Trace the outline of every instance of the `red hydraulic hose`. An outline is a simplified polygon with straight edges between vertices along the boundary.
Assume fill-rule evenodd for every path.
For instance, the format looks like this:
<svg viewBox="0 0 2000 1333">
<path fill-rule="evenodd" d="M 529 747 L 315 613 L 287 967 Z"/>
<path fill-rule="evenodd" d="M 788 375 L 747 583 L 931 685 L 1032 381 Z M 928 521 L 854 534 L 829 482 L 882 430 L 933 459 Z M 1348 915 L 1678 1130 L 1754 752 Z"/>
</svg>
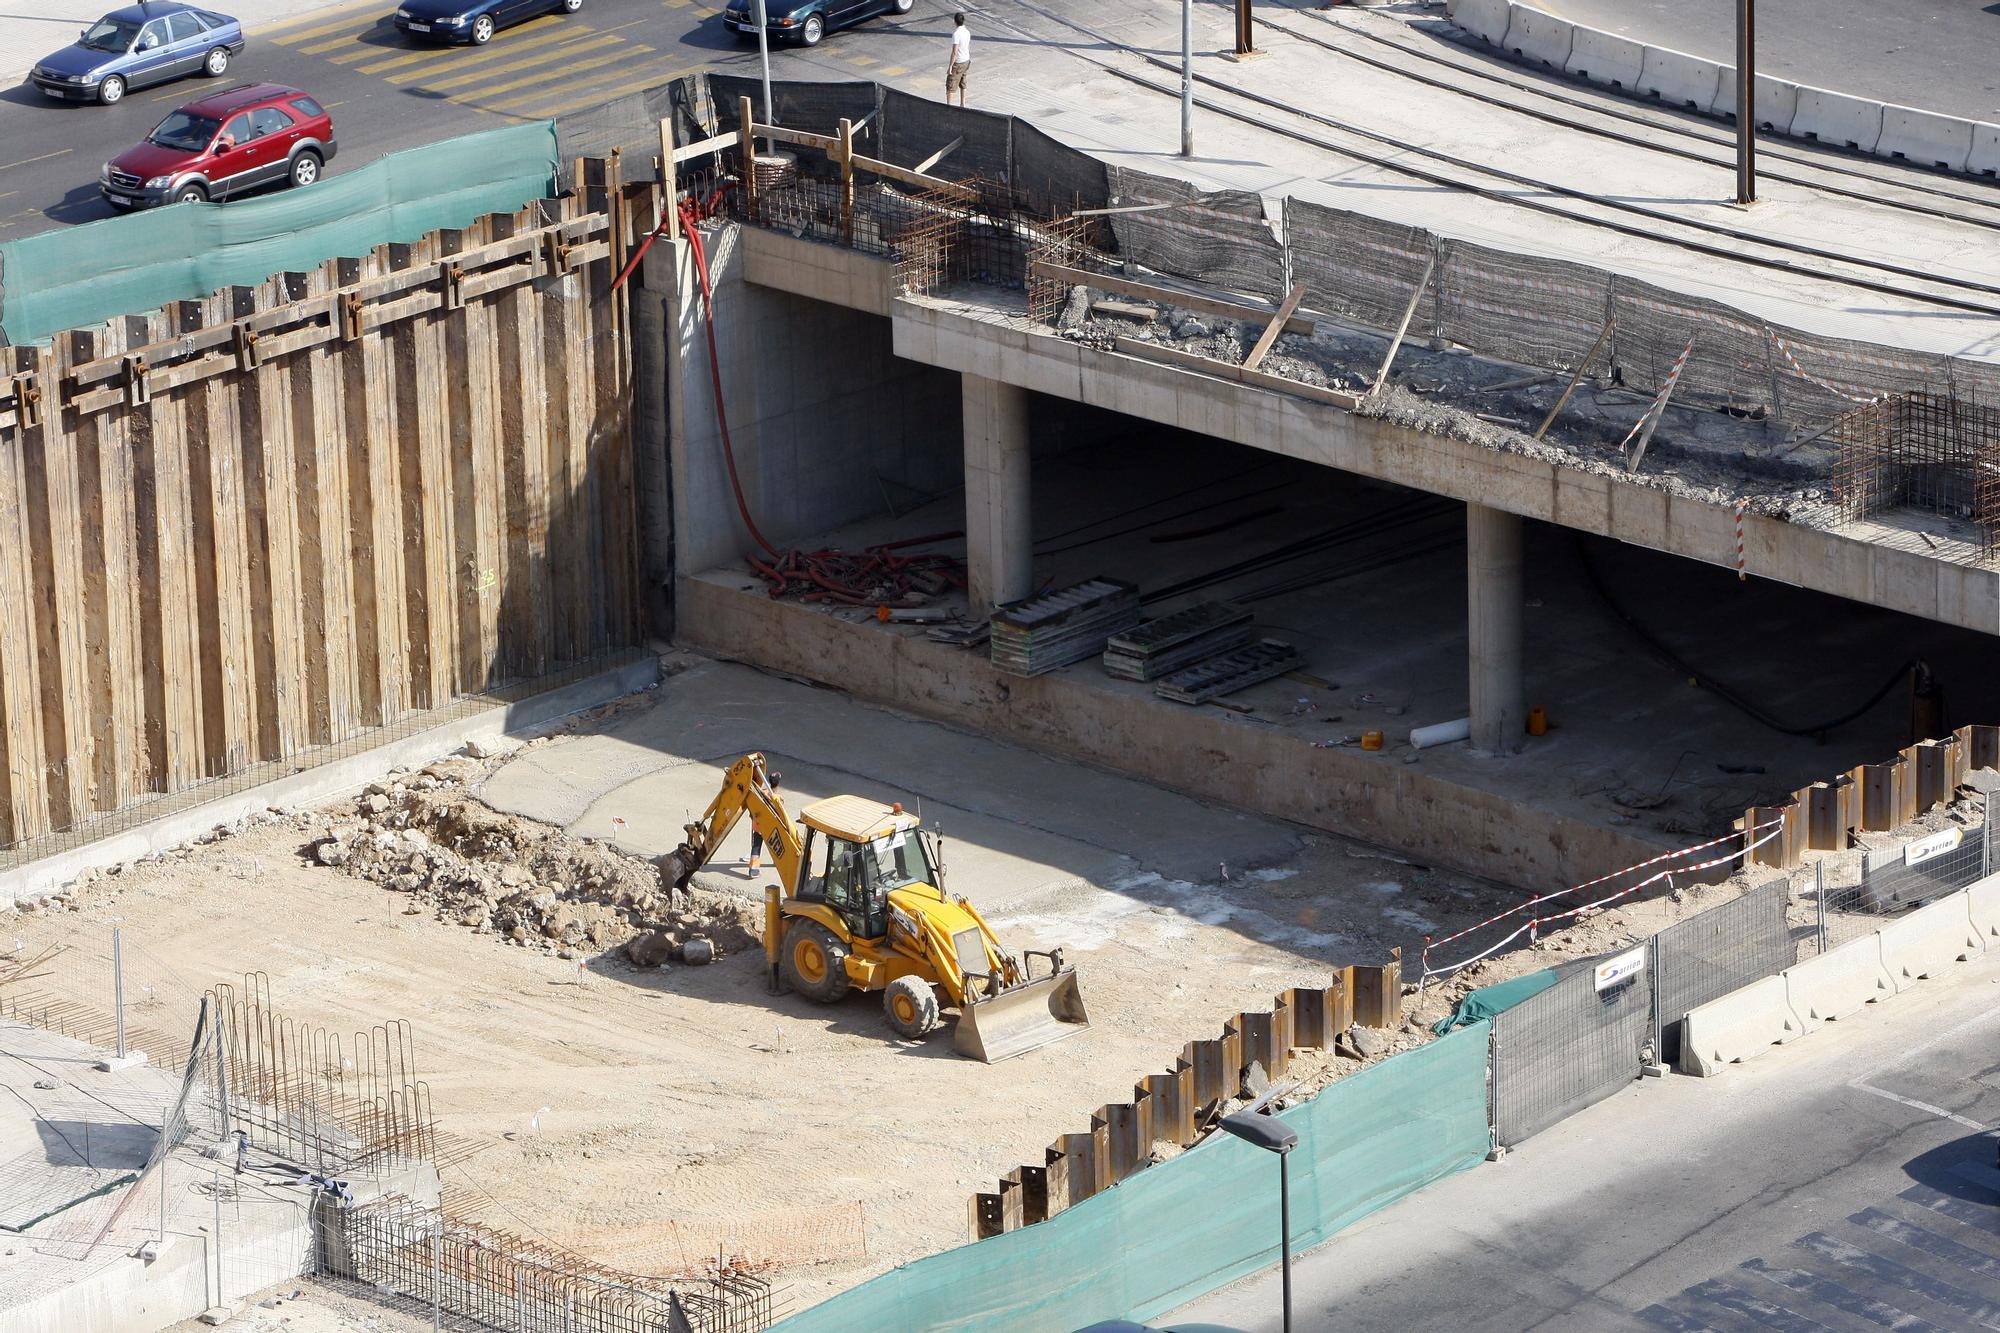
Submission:
<svg viewBox="0 0 2000 1333">
<path fill-rule="evenodd" d="M 777 548 L 764 537 L 751 515 L 741 486 L 729 430 L 723 387 L 720 375 L 710 274 L 695 212 L 691 205 L 681 204 L 683 227 L 695 262 L 703 301 L 705 326 L 715 403 L 728 473 L 739 513 L 749 533 L 761 548 L 775 559 L 780 555 Z"/>
</svg>

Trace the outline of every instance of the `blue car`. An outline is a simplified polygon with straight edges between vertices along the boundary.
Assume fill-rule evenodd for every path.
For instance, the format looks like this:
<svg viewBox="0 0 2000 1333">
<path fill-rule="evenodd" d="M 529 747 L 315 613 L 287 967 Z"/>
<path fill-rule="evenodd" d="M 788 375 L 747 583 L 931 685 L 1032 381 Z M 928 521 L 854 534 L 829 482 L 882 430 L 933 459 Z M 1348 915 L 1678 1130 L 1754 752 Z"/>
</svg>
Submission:
<svg viewBox="0 0 2000 1333">
<path fill-rule="evenodd" d="M 395 27 L 405 34 L 432 41 L 486 45 L 499 29 L 552 12 L 575 15 L 583 8 L 583 0 L 405 0 L 392 19 Z"/>
<path fill-rule="evenodd" d="M 217 78 L 226 72 L 233 56 L 244 50 L 245 41 L 240 23 L 234 18 L 169 0 L 150 1 L 110 12 L 82 32 L 77 42 L 44 58 L 30 71 L 29 80 L 50 98 L 116 104 L 130 90 L 198 73 Z"/>
</svg>

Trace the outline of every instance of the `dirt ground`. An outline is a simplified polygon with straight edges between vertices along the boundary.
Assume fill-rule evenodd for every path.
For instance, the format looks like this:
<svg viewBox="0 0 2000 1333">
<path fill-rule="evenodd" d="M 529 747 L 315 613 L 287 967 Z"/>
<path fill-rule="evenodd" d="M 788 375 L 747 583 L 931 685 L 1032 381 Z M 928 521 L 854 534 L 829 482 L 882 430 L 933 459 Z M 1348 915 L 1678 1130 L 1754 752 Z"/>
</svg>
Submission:
<svg viewBox="0 0 2000 1333">
<path fill-rule="evenodd" d="M 1325 984 L 1329 968 L 1405 948 L 1410 978 L 1424 933 L 1443 934 L 1518 902 L 1518 891 L 903 716 L 737 665 L 678 655 L 663 686 L 511 752 L 455 757 L 316 810 L 275 812 L 192 846 L 75 885 L 59 902 L 0 921 L 23 944 L 98 939 L 113 924 L 191 991 L 259 969 L 277 1005 L 295 1018 L 352 1031 L 392 1017 L 409 1020 L 442 1127 L 483 1146 L 444 1174 L 449 1197 L 482 1220 L 638 1273 L 689 1271 L 723 1248 L 760 1261 L 793 1309 L 966 1236 L 968 1197 L 1173 1059 L 1182 1045 L 1294 984 Z M 699 879 L 693 909 L 672 912 L 657 897 L 650 862 L 714 793 L 726 764 L 747 748 L 766 747 L 793 807 L 843 789 L 914 803 L 946 834 L 947 883 L 978 902 L 1013 946 L 1067 945 L 1094 1021 L 1085 1034 L 991 1068 L 953 1055 L 948 1028 L 917 1044 L 893 1039 L 870 996 L 828 1007 L 765 992 L 761 954 L 750 942 L 760 884 L 742 865 L 747 825 Z M 1414 1017 L 1438 1017 L 1469 984 L 1605 949 L 1718 899 L 1701 890 L 1593 919 L 1571 939 L 1539 945 L 1425 994 Z M 673 950 L 695 936 L 718 946 L 715 963 L 682 965 Z M 1413 1023 L 1374 1042 L 1377 1056 L 1421 1040 Z M 1332 1058 L 1302 1072 L 1316 1085 L 1354 1065 Z M 637 965 L 625 946 L 647 939 L 664 965 Z"/>
</svg>

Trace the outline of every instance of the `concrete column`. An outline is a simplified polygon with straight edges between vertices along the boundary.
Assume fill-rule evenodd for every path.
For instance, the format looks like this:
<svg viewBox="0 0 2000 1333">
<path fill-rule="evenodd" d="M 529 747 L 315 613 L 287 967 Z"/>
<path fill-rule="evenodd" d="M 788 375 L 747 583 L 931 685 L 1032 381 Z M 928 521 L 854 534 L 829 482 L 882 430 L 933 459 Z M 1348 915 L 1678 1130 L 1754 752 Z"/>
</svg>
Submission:
<svg viewBox="0 0 2000 1333">
<path fill-rule="evenodd" d="M 1496 754 L 1514 753 L 1521 747 L 1525 724 L 1523 673 L 1523 584 L 1522 519 L 1514 514 L 1473 503 L 1467 505 L 1470 738 L 1473 748 Z"/>
<path fill-rule="evenodd" d="M 1027 597 L 1033 591 L 1029 391 L 969 373 L 962 375 L 962 410 L 969 589 L 969 600 L 975 614 L 984 615 L 995 606 Z"/>
</svg>

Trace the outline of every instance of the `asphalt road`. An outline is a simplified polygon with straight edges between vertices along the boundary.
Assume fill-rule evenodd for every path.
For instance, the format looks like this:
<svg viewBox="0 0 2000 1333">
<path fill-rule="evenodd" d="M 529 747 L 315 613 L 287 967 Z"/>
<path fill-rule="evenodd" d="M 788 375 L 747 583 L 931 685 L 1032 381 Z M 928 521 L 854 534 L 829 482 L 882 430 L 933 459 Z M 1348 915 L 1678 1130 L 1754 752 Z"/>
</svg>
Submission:
<svg viewBox="0 0 2000 1333">
<path fill-rule="evenodd" d="M 1767 74 L 1861 96 L 1975 119 L 2000 120 L 2000 4 L 1989 0 L 1756 0 L 1759 68 Z M 1592 27 L 1733 64 L 1736 0 L 1533 0 L 1538 7 Z"/>
<path fill-rule="evenodd" d="M 2000 1119 L 2000 961 L 1992 955 L 1715 1078 L 1645 1080 L 1529 1141 L 1499 1163 L 1475 1167 L 1380 1213 L 1295 1263 L 1297 1327 L 1317 1332 L 1448 1328 L 1468 1332 L 1785 1329 L 1796 1333 L 1893 1327 L 1913 1333 L 2000 1326 L 2000 1185 L 1992 1128 Z M 1209 1321 L 1259 1333 L 1277 1333 L 1280 1284 L 1269 1270 L 1154 1322 Z"/>
<path fill-rule="evenodd" d="M 96 190 L 100 164 L 139 141 L 168 111 L 231 82 L 267 80 L 299 87 L 322 101 L 333 115 L 340 152 L 331 169 L 336 174 L 398 149 L 505 124 L 554 116 L 710 66 L 746 73 L 756 68 L 756 49 L 721 29 L 721 4 L 687 0 L 588 0 L 577 16 L 548 15 L 502 32 L 487 48 L 420 46 L 403 39 L 386 22 L 395 0 L 352 0 L 250 30 L 250 44 L 221 84 L 197 77 L 139 90 L 114 107 L 54 102 L 25 83 L 0 92 L 0 240 L 113 215 Z M 828 36 L 816 50 L 773 48 L 774 78 L 808 65 L 813 72 L 790 77 L 894 78 L 914 66 L 942 66 L 949 30 L 941 0 L 921 0 L 909 16 L 884 15 Z"/>
</svg>

